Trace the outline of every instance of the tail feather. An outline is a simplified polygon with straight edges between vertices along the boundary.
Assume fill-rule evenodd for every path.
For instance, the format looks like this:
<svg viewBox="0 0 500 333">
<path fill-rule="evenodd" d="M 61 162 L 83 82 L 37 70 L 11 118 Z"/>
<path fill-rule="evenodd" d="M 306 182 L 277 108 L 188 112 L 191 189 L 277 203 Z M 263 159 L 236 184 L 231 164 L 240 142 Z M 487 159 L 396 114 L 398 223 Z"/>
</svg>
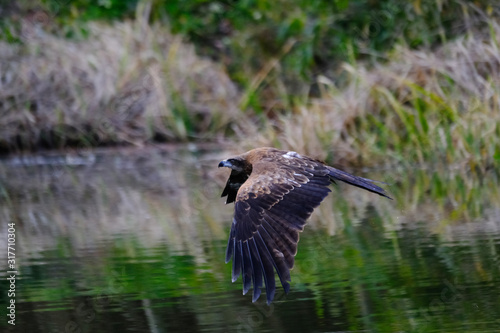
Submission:
<svg viewBox="0 0 500 333">
<path fill-rule="evenodd" d="M 332 181 L 337 180 L 344 182 L 357 187 L 362 188 L 368 191 L 375 193 L 392 200 L 392 198 L 388 195 L 384 189 L 372 183 L 376 181 L 361 177 L 353 175 L 338 169 L 328 166 L 329 174 L 332 180 Z"/>
</svg>

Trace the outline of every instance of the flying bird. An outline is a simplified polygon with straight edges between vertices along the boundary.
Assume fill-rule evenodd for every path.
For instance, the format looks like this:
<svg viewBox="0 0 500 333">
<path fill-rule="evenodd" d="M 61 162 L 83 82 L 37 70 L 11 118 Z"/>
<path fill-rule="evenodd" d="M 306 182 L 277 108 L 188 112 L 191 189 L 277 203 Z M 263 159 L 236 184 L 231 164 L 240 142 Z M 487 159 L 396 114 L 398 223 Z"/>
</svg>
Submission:
<svg viewBox="0 0 500 333">
<path fill-rule="evenodd" d="M 226 203 L 236 202 L 225 258 L 226 264 L 232 259 L 232 282 L 236 281 L 241 273 L 243 282 L 243 294 L 247 294 L 253 282 L 253 303 L 261 296 L 261 287 L 265 284 L 267 304 L 271 304 L 275 294 L 275 270 L 286 294 L 290 290 L 290 271 L 293 267 L 299 236 L 312 212 L 330 192 L 329 185 L 337 180 L 356 186 L 390 199 L 384 189 L 373 184 L 373 180 L 355 176 L 293 151 L 287 151 L 264 147 L 251 150 L 243 154 L 221 161 L 218 166 L 230 168 L 231 172 L 221 196 L 227 196 Z"/>
</svg>

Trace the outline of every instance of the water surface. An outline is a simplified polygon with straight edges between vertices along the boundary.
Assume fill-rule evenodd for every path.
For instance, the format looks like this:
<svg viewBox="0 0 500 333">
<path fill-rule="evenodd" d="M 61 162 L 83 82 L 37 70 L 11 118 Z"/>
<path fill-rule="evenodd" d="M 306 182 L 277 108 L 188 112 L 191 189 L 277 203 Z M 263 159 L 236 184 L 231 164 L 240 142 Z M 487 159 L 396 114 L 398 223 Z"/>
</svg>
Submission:
<svg viewBox="0 0 500 333">
<path fill-rule="evenodd" d="M 460 181 L 441 180 L 441 188 L 456 188 L 458 193 L 441 200 L 432 197 L 436 175 L 453 171 L 359 170 L 360 175 L 391 182 L 389 190 L 396 198 L 392 201 L 342 185 L 337 186 L 311 219 L 301 237 L 289 294 L 285 295 L 280 287 L 271 306 L 265 305 L 265 296 L 252 304 L 250 294 L 242 296 L 241 279 L 231 284 L 230 265 L 224 264 L 224 254 L 233 208 L 219 197 L 228 171 L 216 169 L 217 164 L 227 153 L 211 150 L 161 148 L 82 152 L 5 158 L 0 165 L 0 218 L 2 222 L 0 246 L 7 248 L 7 222 L 15 223 L 18 278 L 16 286 L 16 327 L 1 321 L 2 331 L 31 332 L 387 332 L 499 332 L 500 328 L 500 207 L 498 200 L 498 179 L 493 177 L 478 192 L 488 193 L 463 204 L 460 200 Z M 2 292 L 3 305 L 9 301 L 6 293 Z M 2 278 L 2 291 L 9 288 Z M 2 268 L 1 275 L 6 276 L 7 269 Z M 470 197 L 470 187 L 463 196 Z"/>
</svg>

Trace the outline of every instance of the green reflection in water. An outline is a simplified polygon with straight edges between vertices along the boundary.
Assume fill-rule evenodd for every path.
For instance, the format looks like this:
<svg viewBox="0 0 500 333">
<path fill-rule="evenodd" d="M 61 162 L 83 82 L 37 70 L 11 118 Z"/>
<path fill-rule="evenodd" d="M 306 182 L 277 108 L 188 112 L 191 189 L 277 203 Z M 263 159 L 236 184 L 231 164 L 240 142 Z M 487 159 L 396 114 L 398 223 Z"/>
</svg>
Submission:
<svg viewBox="0 0 500 333">
<path fill-rule="evenodd" d="M 229 265 L 223 265 L 220 255 L 199 258 L 170 252 L 167 247 L 143 248 L 133 238 L 115 240 L 79 257 L 63 257 L 60 252 L 43 252 L 40 259 L 25 263 L 22 282 L 19 287 L 22 292 L 22 307 L 26 312 L 20 316 L 20 325 L 30 331 L 46 329 L 47 322 L 35 319 L 39 317 L 52 318 L 61 327 L 74 320 L 82 329 L 99 331 L 118 318 L 135 318 L 132 327 L 150 329 L 151 323 L 166 330 L 188 326 L 188 331 L 234 329 L 266 331 L 271 329 L 286 332 L 291 330 L 314 331 L 340 330 L 345 331 L 415 332 L 448 331 L 493 331 L 499 324 L 500 312 L 498 254 L 500 247 L 500 235 L 480 236 L 457 242 L 445 242 L 423 230 L 421 226 L 399 230 L 391 235 L 384 234 L 384 230 L 371 224 L 368 218 L 359 225 L 345 229 L 335 236 L 329 236 L 320 231 L 304 232 L 292 277 L 292 292 L 288 295 L 278 294 L 278 301 L 269 307 L 262 302 L 252 304 L 249 297 L 240 296 L 240 285 L 229 283 Z M 225 245 L 222 241 L 204 245 L 206 249 L 221 254 Z M 114 330 L 131 329 L 121 320 L 110 324 Z"/>
</svg>

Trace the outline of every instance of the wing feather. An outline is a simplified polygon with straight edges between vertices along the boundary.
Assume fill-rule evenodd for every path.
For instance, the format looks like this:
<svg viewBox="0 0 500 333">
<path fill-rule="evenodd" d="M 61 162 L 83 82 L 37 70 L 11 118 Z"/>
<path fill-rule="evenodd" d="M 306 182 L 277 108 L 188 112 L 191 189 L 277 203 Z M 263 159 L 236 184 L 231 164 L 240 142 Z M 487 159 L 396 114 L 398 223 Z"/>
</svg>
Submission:
<svg viewBox="0 0 500 333">
<path fill-rule="evenodd" d="M 243 289 L 243 294 L 245 295 L 249 290 L 251 286 L 253 269 L 250 255 L 248 245 L 248 241 L 246 241 L 242 242 L 240 239 L 241 246 L 240 247 L 241 251 L 242 263 L 242 267 Z"/>
<path fill-rule="evenodd" d="M 275 277 L 273 267 L 275 266 L 271 257 L 270 252 L 259 231 L 257 231 L 254 239 L 255 245 L 258 250 L 260 256 L 263 269 L 263 273 L 266 291 L 267 302 L 269 305 L 274 298 L 275 290 Z M 252 301 L 255 302 L 256 299 Z"/>
<path fill-rule="evenodd" d="M 231 259 L 233 257 L 235 244 L 236 241 L 235 236 L 235 230 L 237 230 L 233 227 L 232 229 L 231 227 L 230 235 L 228 240 L 228 244 L 226 250 L 225 263 L 227 264 Z"/>
<path fill-rule="evenodd" d="M 261 289 L 263 282 L 263 268 L 259 253 L 257 248 L 255 244 L 255 237 L 246 242 L 248 249 L 251 256 L 252 268 L 253 294 L 252 298 L 253 302 L 259 298 L 261 293 Z"/>
<path fill-rule="evenodd" d="M 273 221 L 271 217 L 266 217 L 262 227 L 266 232 L 274 241 L 274 249 L 278 249 L 283 255 L 289 267 L 293 267 L 294 255 L 295 255 L 296 243 L 291 236 L 286 234 L 286 233 L 280 225 Z M 267 222 L 270 220 L 274 222 L 271 223 Z"/>
<path fill-rule="evenodd" d="M 241 242 L 235 239 L 234 242 L 235 242 L 235 246 L 233 256 L 233 261 L 232 278 L 232 282 L 235 282 L 239 276 L 242 268 L 242 258 L 240 254 L 241 252 Z"/>
<path fill-rule="evenodd" d="M 279 248 L 272 237 L 271 237 L 266 228 L 261 228 L 262 232 L 260 234 L 266 244 L 266 248 L 269 252 L 271 260 L 270 261 L 274 267 L 286 294 L 289 290 L 289 285 L 287 281 L 291 281 L 290 275 L 289 268 L 285 261 L 283 253 L 277 248 Z"/>
</svg>

